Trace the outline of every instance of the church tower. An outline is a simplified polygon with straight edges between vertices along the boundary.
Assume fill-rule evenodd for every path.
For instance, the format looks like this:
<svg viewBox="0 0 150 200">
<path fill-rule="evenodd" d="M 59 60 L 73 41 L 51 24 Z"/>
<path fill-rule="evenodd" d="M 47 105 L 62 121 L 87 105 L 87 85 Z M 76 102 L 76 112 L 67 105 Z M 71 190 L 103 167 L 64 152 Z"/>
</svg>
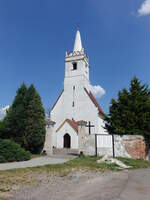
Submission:
<svg viewBox="0 0 150 200">
<path fill-rule="evenodd" d="M 76 33 L 76 34 L 73 51 L 69 53 L 67 52 L 66 51 L 65 62 L 65 69 L 64 88 L 64 93 L 65 99 L 68 99 L 67 104 L 66 106 L 65 104 L 66 109 L 67 110 L 63 112 L 69 112 L 65 114 L 68 115 L 69 118 L 75 118 L 78 116 L 77 112 L 78 114 L 80 108 L 77 106 L 80 104 L 79 102 L 83 101 L 83 94 L 82 92 L 85 87 L 88 91 L 90 86 L 89 81 L 89 63 L 88 58 L 84 51 L 84 48 L 82 47 L 82 43 L 80 34 L 79 29 Z"/>
<path fill-rule="evenodd" d="M 74 45 L 74 48 L 72 52 L 70 53 L 66 52 L 65 63 L 65 76 L 64 85 L 64 89 L 69 85 L 75 86 L 79 84 L 83 85 L 81 86 L 85 85 L 85 88 L 89 83 L 89 63 L 88 58 L 84 51 L 84 49 L 82 46 L 81 38 L 79 30 L 78 30 L 76 34 Z"/>
<path fill-rule="evenodd" d="M 104 126 L 104 121 L 103 123 L 104 114 L 102 110 L 96 100 L 91 91 L 91 86 L 89 78 L 89 63 L 88 56 L 86 55 L 83 47 L 79 30 L 78 30 L 75 37 L 74 47 L 72 52 L 66 52 L 65 59 L 65 71 L 64 84 L 64 88 L 51 110 L 51 119 L 56 122 L 54 129 L 54 144 L 57 148 L 61 148 L 66 147 L 67 143 L 64 141 L 68 140 L 63 138 L 69 138 L 68 147 L 70 143 L 70 148 L 78 148 L 78 121 L 83 120 L 87 122 L 91 122 L 94 127 L 91 133 L 95 134 L 96 133 L 105 133 Z"/>
</svg>

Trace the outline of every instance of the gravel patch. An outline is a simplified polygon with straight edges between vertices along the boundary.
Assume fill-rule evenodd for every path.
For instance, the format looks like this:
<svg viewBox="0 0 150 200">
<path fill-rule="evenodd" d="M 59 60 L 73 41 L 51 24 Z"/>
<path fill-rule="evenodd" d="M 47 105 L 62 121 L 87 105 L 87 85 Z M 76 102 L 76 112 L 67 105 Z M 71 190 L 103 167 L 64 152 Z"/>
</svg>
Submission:
<svg viewBox="0 0 150 200">
<path fill-rule="evenodd" d="M 75 171 L 70 173 L 66 176 L 58 176 L 50 174 L 40 174 L 38 177 L 38 184 L 36 185 L 23 186 L 17 190 L 12 192 L 13 197 L 9 199 L 12 200 L 70 200 L 125 200 L 130 199 L 135 200 L 139 200 L 143 199 L 145 200 L 149 200 L 150 192 L 149 190 L 150 186 L 150 169 L 144 170 L 125 171 L 115 172 L 103 172 L 105 173 L 100 172 L 80 171 Z"/>
</svg>

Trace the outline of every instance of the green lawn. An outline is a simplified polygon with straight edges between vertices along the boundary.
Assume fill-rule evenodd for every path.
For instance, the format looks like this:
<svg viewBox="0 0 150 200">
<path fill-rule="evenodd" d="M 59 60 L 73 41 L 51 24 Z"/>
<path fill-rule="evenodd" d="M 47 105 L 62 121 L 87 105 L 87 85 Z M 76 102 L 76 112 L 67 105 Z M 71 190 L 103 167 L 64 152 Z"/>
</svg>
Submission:
<svg viewBox="0 0 150 200">
<path fill-rule="evenodd" d="M 17 174 L 34 172 L 39 172 L 39 173 L 44 171 L 58 173 L 67 173 L 73 170 L 98 170 L 102 171 L 109 170 L 118 170 L 118 166 L 116 164 L 112 164 L 102 163 L 98 164 L 96 161 L 101 158 L 100 157 L 90 156 L 85 156 L 81 157 L 78 157 L 63 164 L 58 164 L 41 166 L 37 167 L 21 169 L 16 169 L 4 171 L 2 173 L 0 170 L 0 178 L 1 180 L 1 175 L 6 173 L 7 174 L 12 174 L 19 173 Z M 123 158 L 119 157 L 118 159 L 122 161 L 125 164 L 132 167 L 131 168 L 131 169 L 146 168 L 150 167 L 150 161 L 142 160 L 136 160 L 128 158 Z M 37 156 L 32 156 L 35 157 Z"/>
<path fill-rule="evenodd" d="M 128 158 L 119 158 L 121 157 L 117 158 L 120 160 L 125 164 L 132 167 L 131 169 L 147 168 L 150 168 L 150 161 L 144 160 L 142 160 L 138 159 L 140 160 L 136 160 Z"/>
</svg>

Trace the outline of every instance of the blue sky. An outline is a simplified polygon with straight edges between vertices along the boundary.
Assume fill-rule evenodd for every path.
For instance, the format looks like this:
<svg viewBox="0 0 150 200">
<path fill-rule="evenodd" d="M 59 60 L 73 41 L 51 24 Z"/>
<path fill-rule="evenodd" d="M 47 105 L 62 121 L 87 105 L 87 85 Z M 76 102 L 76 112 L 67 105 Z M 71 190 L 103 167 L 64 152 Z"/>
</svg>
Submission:
<svg viewBox="0 0 150 200">
<path fill-rule="evenodd" d="M 83 45 L 90 60 L 90 80 L 93 85 L 100 85 L 105 89 L 106 93 L 103 97 L 98 100 L 101 106 L 106 113 L 108 112 L 110 100 L 116 97 L 118 91 L 124 87 L 128 87 L 130 79 L 135 75 L 142 81 L 150 85 L 150 4 L 149 0 L 116 0 L 114 1 L 108 0 L 27 0 L 0 0 L 0 108 L 11 104 L 17 89 L 23 81 L 28 85 L 33 83 L 41 96 L 45 108 L 51 107 L 59 94 L 63 87 L 64 71 L 64 59 L 66 50 L 70 51 L 73 49 L 74 39 L 77 28 L 76 24 L 80 23 L 80 29 Z"/>
</svg>

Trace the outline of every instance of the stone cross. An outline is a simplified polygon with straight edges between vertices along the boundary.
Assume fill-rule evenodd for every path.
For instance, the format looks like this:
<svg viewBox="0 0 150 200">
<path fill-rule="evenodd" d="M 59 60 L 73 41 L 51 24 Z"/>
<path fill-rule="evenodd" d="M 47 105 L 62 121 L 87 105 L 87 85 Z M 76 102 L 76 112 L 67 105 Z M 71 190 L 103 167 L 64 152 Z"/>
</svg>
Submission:
<svg viewBox="0 0 150 200">
<path fill-rule="evenodd" d="M 96 127 L 93 125 L 92 126 L 90 121 L 89 120 L 88 125 L 85 126 L 89 128 L 89 136 L 91 133 L 91 128 L 92 128 Z"/>
</svg>

